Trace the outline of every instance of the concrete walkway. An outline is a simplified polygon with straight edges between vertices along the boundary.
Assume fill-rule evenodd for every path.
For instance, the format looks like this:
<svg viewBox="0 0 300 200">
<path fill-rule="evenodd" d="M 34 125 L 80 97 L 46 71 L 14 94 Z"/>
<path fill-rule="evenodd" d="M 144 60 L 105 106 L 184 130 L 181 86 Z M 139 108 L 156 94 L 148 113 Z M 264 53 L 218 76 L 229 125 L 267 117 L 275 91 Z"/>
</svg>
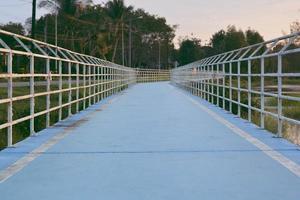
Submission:
<svg viewBox="0 0 300 200">
<path fill-rule="evenodd" d="M 0 153 L 0 165 L 0 169 L 5 177 L 0 184 L 0 200 L 17 200 L 21 199 L 36 200 L 92 200 L 96 199 L 111 200 L 250 200 L 300 200 L 300 152 L 297 147 L 284 140 L 274 138 L 268 133 L 211 105 L 176 88 L 167 83 L 136 84 L 124 93 L 111 98 L 107 104 L 99 104 L 93 107 L 80 117 L 74 116 L 68 126 L 68 120 L 62 124 L 45 131 L 41 136 L 24 141 L 15 149 L 8 149 Z M 53 136 L 41 140 L 43 145 L 32 150 L 28 150 L 31 139 L 36 142 L 48 134 Z M 9 159 L 17 161 L 16 165 L 11 166 Z"/>
</svg>

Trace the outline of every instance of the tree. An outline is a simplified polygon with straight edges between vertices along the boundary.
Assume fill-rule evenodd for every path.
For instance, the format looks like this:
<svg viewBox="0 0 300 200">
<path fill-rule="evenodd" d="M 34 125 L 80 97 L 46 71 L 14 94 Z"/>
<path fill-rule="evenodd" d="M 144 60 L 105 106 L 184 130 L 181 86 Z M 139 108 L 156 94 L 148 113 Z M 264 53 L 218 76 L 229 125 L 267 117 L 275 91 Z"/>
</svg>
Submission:
<svg viewBox="0 0 300 200">
<path fill-rule="evenodd" d="M 118 0 L 106 2 L 106 4 L 90 5 L 83 7 L 77 6 L 75 14 L 73 12 L 65 13 L 60 7 L 46 7 L 49 9 L 58 13 L 58 36 L 59 46 L 82 53 L 91 55 L 112 61 L 116 63 L 122 63 L 121 27 L 124 25 L 124 40 L 125 54 L 129 53 L 129 21 L 131 21 L 132 43 L 132 67 L 152 67 L 157 66 L 158 60 L 158 54 L 159 42 L 161 49 L 161 62 L 163 68 L 168 68 L 171 62 L 172 54 L 174 47 L 173 40 L 175 36 L 175 26 L 168 25 L 165 18 L 150 14 L 142 9 L 134 9 L 130 6 L 126 6 L 123 1 Z M 44 35 L 47 35 L 47 42 L 54 43 L 55 35 L 54 23 L 56 14 L 50 12 L 37 20 L 37 38 L 44 41 Z M 128 54 L 125 57 L 125 64 L 128 63 Z M 48 29 L 44 28 L 46 23 L 48 23 Z M 55 11 L 55 8 L 60 9 Z"/>
<path fill-rule="evenodd" d="M 225 51 L 229 51 L 243 47 L 247 46 L 247 42 L 244 34 L 242 30 L 237 30 L 235 26 L 228 26 L 225 39 Z"/>
<path fill-rule="evenodd" d="M 256 31 L 251 29 L 249 29 L 245 32 L 246 38 L 246 40 L 248 45 L 251 45 L 263 42 L 264 40 L 262 36 Z"/>
<path fill-rule="evenodd" d="M 60 14 L 75 15 L 76 12 L 78 8 L 81 8 L 86 5 L 90 5 L 92 2 L 92 0 L 80 0 L 82 1 L 76 0 L 41 0 L 39 4 L 39 7 L 48 9 L 52 11 L 52 12 L 56 12 Z"/>
<path fill-rule="evenodd" d="M 108 1 L 105 6 L 108 16 L 110 17 L 112 21 L 114 26 L 112 26 L 112 32 L 114 32 L 115 43 L 112 58 L 112 62 L 116 61 L 115 60 L 117 49 L 119 43 L 120 37 L 120 29 L 121 27 L 124 22 L 124 17 L 126 13 L 131 11 L 134 8 L 130 6 L 128 7 L 126 7 L 124 3 L 124 0 L 111 0 L 113 1 Z"/>
<path fill-rule="evenodd" d="M 25 30 L 22 24 L 20 23 L 8 22 L 10 23 L 8 23 L 4 25 L 0 25 L 0 29 L 10 32 L 12 32 L 16 34 L 23 35 L 25 35 Z"/>
<path fill-rule="evenodd" d="M 211 39 L 211 42 L 210 43 L 213 48 L 214 50 L 215 48 L 216 53 L 220 53 L 225 52 L 225 43 L 226 33 L 223 29 L 214 34 L 213 35 Z"/>
<path fill-rule="evenodd" d="M 201 48 L 201 40 L 194 38 L 186 38 L 182 41 L 181 42 L 180 47 L 178 53 L 178 61 L 180 65 L 184 65 L 195 61 L 204 58 L 205 55 L 203 50 Z"/>
<path fill-rule="evenodd" d="M 244 32 L 241 30 L 237 30 L 235 26 L 228 26 L 226 32 L 225 30 L 221 30 L 212 35 L 211 41 L 211 45 L 214 50 L 215 54 L 217 54 L 241 48 L 246 46 L 255 44 L 260 43 L 264 41 L 263 37 L 256 31 L 249 28 L 249 29 Z"/>
</svg>

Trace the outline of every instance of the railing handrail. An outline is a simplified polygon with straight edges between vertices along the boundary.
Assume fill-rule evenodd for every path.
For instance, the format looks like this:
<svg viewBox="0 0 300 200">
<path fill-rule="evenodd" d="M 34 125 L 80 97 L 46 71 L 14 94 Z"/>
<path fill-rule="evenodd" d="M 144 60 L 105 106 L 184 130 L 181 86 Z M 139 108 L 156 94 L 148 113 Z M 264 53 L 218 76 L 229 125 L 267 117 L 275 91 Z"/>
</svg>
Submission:
<svg viewBox="0 0 300 200">
<path fill-rule="evenodd" d="M 45 115 L 45 128 L 49 127 L 51 123 L 50 115 L 57 111 L 58 115 L 54 122 L 55 123 L 64 119 L 63 115 L 70 116 L 89 106 L 109 96 L 117 93 L 125 89 L 136 82 L 136 69 L 123 66 L 91 56 L 79 53 L 57 46 L 5 31 L 0 30 L 0 49 L 1 57 L 5 57 L 5 66 L 8 70 L 4 73 L 0 72 L 0 79 L 7 80 L 7 97 L 0 98 L 0 106 L 7 106 L 7 116 L 6 120 L 0 123 L 0 133 L 7 129 L 7 146 L 12 146 L 14 142 L 13 139 L 13 127 L 18 124 L 29 121 L 29 133 L 31 136 L 36 134 L 36 129 L 35 118 Z M 29 92 L 18 90 L 19 94 L 14 97 L 14 92 L 17 87 L 13 87 L 13 81 L 18 78 L 29 79 Z M 26 73 L 21 73 L 13 67 L 20 67 L 13 65 L 15 56 L 25 57 L 22 62 L 29 66 Z M 25 111 L 31 111 L 25 115 L 13 115 L 19 112 L 13 109 L 17 102 L 29 100 L 30 105 L 24 104 Z M 41 97 L 46 97 L 46 105 L 40 109 L 36 111 L 36 101 Z M 37 84 L 44 80 L 46 88 L 41 91 L 36 91 L 36 87 L 42 87 Z M 53 85 L 52 78 L 59 79 L 54 82 L 58 87 L 51 88 Z M 51 71 L 51 67 L 55 67 L 55 71 Z M 50 97 L 56 97 L 54 101 Z M 63 109 L 67 112 L 64 115 Z"/>
<path fill-rule="evenodd" d="M 242 108 L 246 108 L 248 113 L 248 120 L 253 123 L 252 112 L 256 112 L 260 113 L 260 119 L 259 126 L 265 129 L 265 117 L 270 116 L 277 119 L 277 137 L 283 137 L 283 126 L 284 122 L 291 123 L 300 126 L 300 120 L 284 113 L 283 101 L 287 101 L 300 102 L 300 97 L 284 91 L 284 80 L 287 78 L 296 78 L 296 84 L 300 87 L 300 62 L 293 65 L 283 61 L 291 58 L 287 56 L 295 56 L 300 54 L 300 32 L 291 34 L 260 43 L 223 53 L 216 55 L 173 69 L 171 73 L 171 81 L 178 86 L 188 90 L 197 95 L 233 113 L 233 105 L 237 106 L 237 114 L 240 118 Z M 275 112 L 266 109 L 266 97 L 277 98 L 277 104 Z M 276 91 L 270 91 L 266 90 L 272 81 L 266 79 L 276 80 Z M 259 96 L 260 100 L 257 107 L 252 103 L 253 96 Z M 258 87 L 253 87 L 253 79 L 257 79 Z M 242 99 L 242 94 L 248 94 L 246 98 Z M 268 68 L 268 63 L 273 68 Z M 277 71 L 273 72 L 275 66 Z"/>
</svg>

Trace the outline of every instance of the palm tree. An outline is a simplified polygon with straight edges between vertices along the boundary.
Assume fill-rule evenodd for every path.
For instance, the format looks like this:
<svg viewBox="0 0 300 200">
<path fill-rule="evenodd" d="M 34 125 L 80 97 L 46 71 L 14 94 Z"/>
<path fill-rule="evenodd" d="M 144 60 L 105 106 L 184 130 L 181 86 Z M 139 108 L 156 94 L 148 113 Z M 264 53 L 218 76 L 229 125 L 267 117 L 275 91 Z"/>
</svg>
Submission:
<svg viewBox="0 0 300 200">
<path fill-rule="evenodd" d="M 45 8 L 57 13 L 71 16 L 75 15 L 77 8 L 82 6 L 91 4 L 92 2 L 92 0 L 41 0 L 39 4 L 40 9 L 41 8 Z"/>
<path fill-rule="evenodd" d="M 114 32 L 114 36 L 115 40 L 114 48 L 112 58 L 112 62 L 116 61 L 115 60 L 117 49 L 119 43 L 120 37 L 120 28 L 124 22 L 124 18 L 126 14 L 130 12 L 130 11 L 134 8 L 130 6 L 128 7 L 125 5 L 124 0 L 113 0 L 106 3 L 105 8 L 107 12 L 108 15 L 113 23 L 113 26 L 111 26 L 112 32 Z"/>
<path fill-rule="evenodd" d="M 56 13 L 56 21 L 59 15 L 62 20 L 67 19 L 78 22 L 79 23 L 89 23 L 79 19 L 75 16 L 78 10 L 83 8 L 87 5 L 88 5 L 92 4 L 92 0 L 41 0 L 38 5 L 41 8 L 45 8 L 49 10 L 53 13 Z M 74 27 L 69 23 L 65 23 L 64 26 L 65 30 L 63 31 L 65 35 L 68 35 L 69 32 L 73 38 L 74 36 Z M 72 43 L 72 47 L 74 47 L 74 43 Z"/>
</svg>

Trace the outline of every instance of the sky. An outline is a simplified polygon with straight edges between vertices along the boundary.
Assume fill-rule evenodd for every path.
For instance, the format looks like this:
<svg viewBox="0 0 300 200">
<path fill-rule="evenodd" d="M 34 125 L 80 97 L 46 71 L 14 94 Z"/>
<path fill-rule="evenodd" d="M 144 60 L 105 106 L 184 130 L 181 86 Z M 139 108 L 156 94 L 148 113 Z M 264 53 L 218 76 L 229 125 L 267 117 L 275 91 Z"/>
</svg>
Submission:
<svg viewBox="0 0 300 200">
<path fill-rule="evenodd" d="M 201 39 L 204 44 L 208 42 L 212 34 L 222 29 L 224 29 L 229 25 L 234 25 L 238 28 L 245 30 L 250 27 L 260 32 L 266 40 L 281 36 L 284 32 L 289 34 L 289 26 L 293 21 L 300 20 L 300 0 L 125 0 L 126 5 L 132 5 L 136 8 L 142 8 L 148 12 L 166 18 L 169 25 L 179 25 L 176 34 L 177 36 L 175 42 L 178 38 L 192 35 Z M 10 21 L 25 23 L 26 18 L 31 16 L 31 0 L 0 0 L 0 23 L 6 23 Z M 45 13 L 45 10 L 38 9 L 37 14 L 39 16 Z M 94 3 L 101 3 L 106 2 L 105 0 L 94 0 Z"/>
</svg>

